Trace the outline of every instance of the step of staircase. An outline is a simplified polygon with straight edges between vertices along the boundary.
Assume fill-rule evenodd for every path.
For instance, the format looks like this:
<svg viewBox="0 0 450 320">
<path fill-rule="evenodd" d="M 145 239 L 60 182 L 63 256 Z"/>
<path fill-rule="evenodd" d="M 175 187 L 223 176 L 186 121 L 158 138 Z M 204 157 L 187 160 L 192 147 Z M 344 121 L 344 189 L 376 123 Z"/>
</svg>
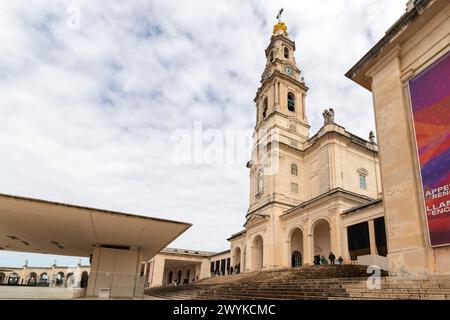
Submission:
<svg viewBox="0 0 450 320">
<path fill-rule="evenodd" d="M 450 299 L 450 276 L 392 277 L 387 277 L 385 272 L 380 280 L 380 289 L 367 289 L 367 281 L 369 274 L 365 273 L 368 267 L 356 265 L 329 265 L 327 266 L 311 266 L 299 268 L 256 272 L 206 279 L 187 285 L 162 287 L 147 289 L 146 294 L 164 299 L 183 300 L 261 300 L 312 299 L 316 300 L 325 299 L 435 299 Z"/>
</svg>

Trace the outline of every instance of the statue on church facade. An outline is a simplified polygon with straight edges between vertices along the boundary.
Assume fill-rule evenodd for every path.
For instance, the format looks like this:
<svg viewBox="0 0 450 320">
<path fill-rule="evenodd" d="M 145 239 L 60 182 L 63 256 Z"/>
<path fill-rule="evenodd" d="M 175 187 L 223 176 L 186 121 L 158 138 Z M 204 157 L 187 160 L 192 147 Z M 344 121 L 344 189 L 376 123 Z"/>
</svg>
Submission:
<svg viewBox="0 0 450 320">
<path fill-rule="evenodd" d="M 263 169 L 261 169 L 258 171 L 257 178 L 257 184 L 258 188 L 257 191 L 258 193 L 262 193 L 264 190 L 264 173 Z"/>
<path fill-rule="evenodd" d="M 330 124 L 334 123 L 334 111 L 331 107 L 329 110 L 325 109 L 323 113 L 324 123 L 324 125 Z"/>
<path fill-rule="evenodd" d="M 375 144 L 375 136 L 373 131 L 370 131 L 369 136 L 369 140 L 371 144 Z"/>
</svg>

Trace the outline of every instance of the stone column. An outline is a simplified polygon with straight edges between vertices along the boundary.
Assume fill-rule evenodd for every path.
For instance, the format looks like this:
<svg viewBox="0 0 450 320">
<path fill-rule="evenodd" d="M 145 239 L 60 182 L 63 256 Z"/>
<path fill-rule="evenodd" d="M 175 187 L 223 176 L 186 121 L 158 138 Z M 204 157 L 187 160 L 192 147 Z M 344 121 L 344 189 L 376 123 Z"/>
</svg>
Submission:
<svg viewBox="0 0 450 320">
<path fill-rule="evenodd" d="M 201 262 L 201 263 L 198 275 L 199 279 L 207 278 L 211 276 L 210 267 L 210 261 L 206 259 Z"/>
<path fill-rule="evenodd" d="M 304 264 L 307 265 L 313 265 L 314 255 L 314 241 L 313 234 L 311 234 L 305 233 L 304 236 L 303 243 L 304 241 L 303 247 L 304 245 Z"/>
<path fill-rule="evenodd" d="M 242 263 L 240 272 L 250 272 L 251 270 L 251 251 L 250 249 L 247 253 L 247 245 L 251 244 L 249 242 L 248 240 L 244 248 L 244 263 Z"/>
<path fill-rule="evenodd" d="M 55 271 L 56 263 L 56 259 L 54 263 L 52 266 L 52 268 L 48 275 L 49 286 L 51 287 L 55 286 L 56 282 L 56 275 Z"/>
<path fill-rule="evenodd" d="M 277 100 L 276 93 L 276 82 L 270 87 L 272 87 L 273 103 L 273 107 L 271 111 L 277 110 L 276 109 L 276 98 Z"/>
<path fill-rule="evenodd" d="M 370 246 L 371 255 L 378 255 L 376 243 L 375 233 L 374 220 L 369 220 L 368 222 L 369 226 L 369 230 Z"/>
<path fill-rule="evenodd" d="M 305 94 L 302 94 L 302 119 L 304 120 L 306 116 L 306 115 L 305 108 L 306 110 L 305 101 Z"/>
<path fill-rule="evenodd" d="M 342 228 L 343 232 L 343 236 L 342 241 L 343 239 L 342 247 L 342 251 L 344 262 L 346 263 L 351 261 L 351 258 L 348 246 L 348 234 L 347 227 L 344 227 Z M 339 258 L 338 256 L 337 258 Z"/>
<path fill-rule="evenodd" d="M 274 110 L 279 110 L 279 87 L 278 89 L 279 85 L 279 82 L 275 82 L 274 85 Z"/>
<path fill-rule="evenodd" d="M 26 284 L 29 278 L 28 275 L 28 260 L 25 260 L 25 263 L 22 269 L 20 274 L 18 275 L 20 276 L 19 283 Z"/>
<path fill-rule="evenodd" d="M 290 258 L 291 260 L 291 241 L 290 239 L 285 241 L 285 247 L 284 251 L 285 253 L 283 259 L 283 267 L 291 267 Z"/>
<path fill-rule="evenodd" d="M 81 264 L 80 262 L 77 266 L 76 270 L 74 270 L 74 281 L 75 287 L 79 288 L 81 284 L 81 277 L 82 275 Z"/>
<path fill-rule="evenodd" d="M 201 264 L 197 264 L 199 263 L 195 264 L 194 275 L 194 276 L 197 281 L 197 275 L 200 279 L 201 269 Z"/>
<path fill-rule="evenodd" d="M 279 107 L 280 105 L 280 95 L 281 87 L 280 89 L 281 85 L 279 81 L 277 84 L 277 103 Z"/>
<path fill-rule="evenodd" d="M 329 215 L 331 216 L 332 215 L 330 223 L 330 249 L 335 255 L 338 254 L 340 255 L 341 249 L 339 235 L 339 225 L 338 221 L 339 217 L 336 213 L 336 209 L 334 209 L 329 211 Z M 330 252 L 324 252 L 325 256 L 328 260 L 328 256 Z"/>
<path fill-rule="evenodd" d="M 130 248 L 129 250 L 98 247 L 94 247 L 90 274 L 88 283 L 87 296 L 98 296 L 100 289 L 109 288 L 111 297 L 132 297 L 136 295 L 141 296 L 143 293 L 143 285 L 136 286 L 137 280 L 140 276 L 140 270 L 142 258 L 142 251 L 138 248 Z"/>
</svg>

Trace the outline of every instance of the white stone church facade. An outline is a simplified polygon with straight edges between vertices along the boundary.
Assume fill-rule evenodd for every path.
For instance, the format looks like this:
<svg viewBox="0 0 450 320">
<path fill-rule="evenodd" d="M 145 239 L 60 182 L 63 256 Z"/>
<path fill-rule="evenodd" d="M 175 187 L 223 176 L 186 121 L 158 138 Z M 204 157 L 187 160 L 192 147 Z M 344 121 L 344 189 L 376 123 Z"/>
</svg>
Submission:
<svg viewBox="0 0 450 320">
<path fill-rule="evenodd" d="M 331 251 L 336 258 L 342 257 L 344 263 L 378 264 L 383 269 L 387 269 L 387 249 L 378 148 L 372 132 L 367 141 L 349 132 L 334 120 L 334 110 L 329 108 L 323 112 L 324 124 L 317 133 L 311 136 L 307 115 L 306 97 L 308 88 L 295 60 L 295 42 L 289 38 L 285 24 L 280 22 L 274 26 L 274 31 L 265 53 L 267 62 L 254 100 L 257 112 L 252 158 L 247 164 L 250 176 L 249 206 L 243 230 L 229 237 L 230 249 L 220 253 L 170 248 L 164 249 L 151 259 L 141 265 L 141 276 L 147 288 L 176 283 L 186 283 L 213 276 L 219 276 L 233 273 L 296 267 L 316 263 L 321 256 L 328 260 Z M 76 272 L 56 267 L 56 263 L 52 268 L 10 268 L 0 270 L 0 284 L 22 284 L 32 282 L 47 283 L 51 286 L 65 286 L 69 278 L 80 282 L 87 282 L 89 266 L 78 267 Z"/>
<path fill-rule="evenodd" d="M 386 241 L 378 149 L 371 132 L 368 141 L 356 136 L 334 121 L 334 110 L 330 108 L 323 113 L 324 124 L 316 134 L 310 136 L 307 114 L 306 97 L 308 89 L 294 58 L 295 42 L 289 38 L 285 24 L 281 22 L 274 26 L 274 32 L 265 53 L 267 61 L 255 99 L 257 113 L 252 160 L 247 163 L 250 173 L 249 207 L 243 230 L 229 237 L 230 250 L 219 255 L 211 253 L 200 253 L 191 250 L 173 249 L 164 251 L 145 264 L 149 286 L 167 285 L 175 281 L 183 282 L 208 277 L 212 275 L 229 273 L 231 268 L 244 272 L 292 267 L 314 263 L 314 258 L 324 256 L 327 260 L 331 251 L 337 258 L 342 257 L 345 263 L 357 263 L 359 257 L 361 263 L 378 262 L 383 268 L 386 263 Z"/>
</svg>

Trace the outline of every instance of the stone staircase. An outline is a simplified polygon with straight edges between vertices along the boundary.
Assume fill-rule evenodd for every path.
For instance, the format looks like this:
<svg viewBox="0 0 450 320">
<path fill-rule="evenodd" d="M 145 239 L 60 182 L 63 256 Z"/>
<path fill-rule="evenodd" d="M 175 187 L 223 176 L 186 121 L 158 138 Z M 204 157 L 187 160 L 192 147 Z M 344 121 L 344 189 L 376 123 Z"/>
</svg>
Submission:
<svg viewBox="0 0 450 320">
<path fill-rule="evenodd" d="M 392 299 L 437 300 L 450 300 L 450 275 L 445 276 L 407 276 L 385 277 L 380 280 L 380 289 L 368 289 L 366 281 L 353 282 L 343 283 L 343 287 L 349 295 L 348 299 Z"/>
<path fill-rule="evenodd" d="M 367 289 L 367 267 L 358 265 L 325 265 L 323 266 L 311 266 L 293 269 L 285 269 L 273 271 L 265 271 L 205 279 L 189 285 L 160 287 L 146 290 L 146 294 L 166 299 L 187 300 L 260 300 L 269 299 L 273 300 L 282 299 L 410 299 L 450 299 L 450 276 L 406 277 L 388 277 L 384 271 L 380 280 L 381 289 Z"/>
<path fill-rule="evenodd" d="M 145 294 L 165 299 L 184 300 L 259 300 L 312 299 L 317 300 L 324 299 L 328 300 L 341 299 L 450 299 L 450 276 L 404 277 L 388 277 L 384 271 L 380 280 L 380 289 L 367 289 L 367 267 L 358 265 L 325 265 L 323 266 L 310 266 L 293 269 L 285 269 L 273 271 L 263 271 L 205 279 L 188 285 L 162 287 L 147 289 Z"/>
</svg>

